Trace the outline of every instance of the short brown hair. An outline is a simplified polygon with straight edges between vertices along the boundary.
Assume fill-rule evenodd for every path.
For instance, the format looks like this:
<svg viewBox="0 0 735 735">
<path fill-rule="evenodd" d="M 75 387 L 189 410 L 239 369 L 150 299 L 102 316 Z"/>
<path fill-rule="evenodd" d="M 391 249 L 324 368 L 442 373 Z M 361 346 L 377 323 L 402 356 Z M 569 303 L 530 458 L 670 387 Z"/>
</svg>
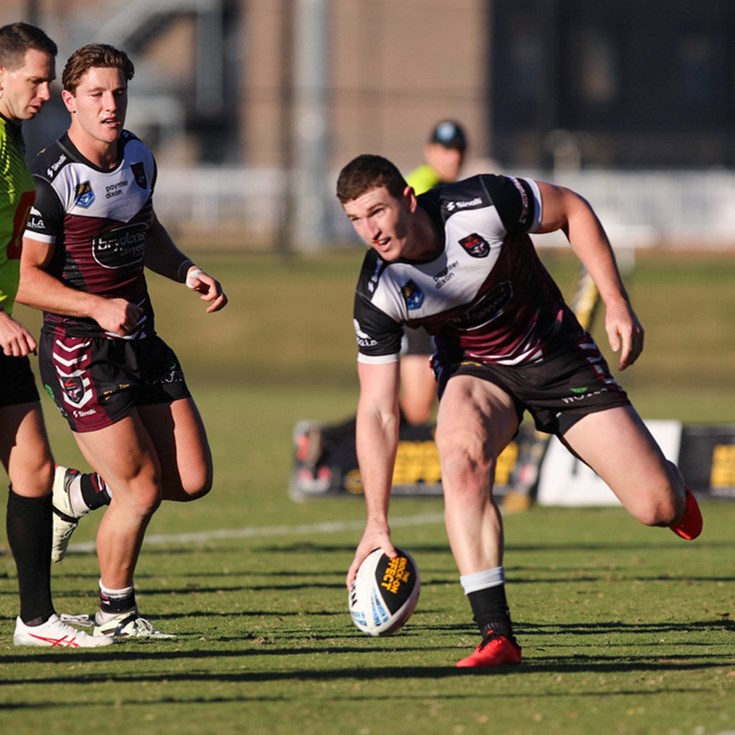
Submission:
<svg viewBox="0 0 735 735">
<path fill-rule="evenodd" d="M 125 52 L 106 44 L 89 44 L 78 49 L 71 55 L 66 64 L 62 74 L 62 86 L 64 90 L 74 93 L 82 78 L 91 68 L 116 68 L 121 70 L 125 77 L 126 81 L 130 81 L 134 75 L 134 65 Z"/>
<path fill-rule="evenodd" d="M 23 66 L 26 52 L 30 49 L 44 52 L 55 58 L 58 51 L 56 44 L 40 28 L 24 22 L 18 22 L 0 27 L 0 66 L 13 70 L 17 69 Z"/>
<path fill-rule="evenodd" d="M 363 154 L 350 161 L 340 172 L 337 182 L 336 194 L 339 201 L 343 204 L 356 199 L 372 189 L 385 186 L 391 195 L 397 198 L 401 197 L 408 184 L 398 168 L 390 161 L 382 156 L 371 154 Z"/>
</svg>

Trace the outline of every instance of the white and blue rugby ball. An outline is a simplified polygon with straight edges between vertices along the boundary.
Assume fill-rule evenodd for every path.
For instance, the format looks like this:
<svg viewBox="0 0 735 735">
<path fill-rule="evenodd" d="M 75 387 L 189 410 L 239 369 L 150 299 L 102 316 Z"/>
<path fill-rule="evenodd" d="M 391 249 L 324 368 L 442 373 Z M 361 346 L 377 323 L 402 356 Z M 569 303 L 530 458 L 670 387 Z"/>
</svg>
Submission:
<svg viewBox="0 0 735 735">
<path fill-rule="evenodd" d="M 410 554 L 397 548 L 398 556 L 392 559 L 385 555 L 380 548 L 370 553 L 362 563 L 350 588 L 348 599 L 349 609 L 353 622 L 360 631 L 371 636 L 385 636 L 397 632 L 409 619 L 416 607 L 420 591 L 420 580 L 418 568 Z"/>
</svg>

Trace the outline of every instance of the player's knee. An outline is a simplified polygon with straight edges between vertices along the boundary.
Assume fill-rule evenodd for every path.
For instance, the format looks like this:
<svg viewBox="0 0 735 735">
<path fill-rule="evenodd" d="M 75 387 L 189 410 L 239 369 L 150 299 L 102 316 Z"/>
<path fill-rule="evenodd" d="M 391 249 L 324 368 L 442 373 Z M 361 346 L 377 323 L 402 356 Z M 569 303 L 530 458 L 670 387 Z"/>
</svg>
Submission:
<svg viewBox="0 0 735 735">
<path fill-rule="evenodd" d="M 639 503 L 633 513 L 636 518 L 642 523 L 649 526 L 668 526 L 675 522 L 683 511 L 683 506 L 678 501 L 677 495 L 673 489 L 669 489 L 667 492 L 658 494 L 647 501 Z"/>
<path fill-rule="evenodd" d="M 186 489 L 186 500 L 191 501 L 199 499 L 207 495 L 211 491 L 212 487 L 212 483 L 211 481 L 205 484 L 201 484 L 194 488 L 190 489 Z"/>
<path fill-rule="evenodd" d="M 204 468 L 199 472 L 188 476 L 182 479 L 182 501 L 187 502 L 199 499 L 207 495 L 211 490 L 213 486 L 213 475 L 210 468 Z"/>
<path fill-rule="evenodd" d="M 442 479 L 446 494 L 447 489 L 454 494 L 468 493 L 473 494 L 479 492 L 487 494 L 491 478 L 493 474 L 493 464 L 491 459 L 486 455 L 481 446 L 475 446 L 470 442 L 456 442 L 449 438 L 443 441 L 437 436 L 437 444 L 439 449 L 442 471 Z"/>
<path fill-rule="evenodd" d="M 153 486 L 146 488 L 139 488 L 129 493 L 121 492 L 118 485 L 118 492 L 113 493 L 113 502 L 119 505 L 123 504 L 128 508 L 128 512 L 141 518 L 150 518 L 160 506 L 162 498 L 158 489 Z"/>
</svg>

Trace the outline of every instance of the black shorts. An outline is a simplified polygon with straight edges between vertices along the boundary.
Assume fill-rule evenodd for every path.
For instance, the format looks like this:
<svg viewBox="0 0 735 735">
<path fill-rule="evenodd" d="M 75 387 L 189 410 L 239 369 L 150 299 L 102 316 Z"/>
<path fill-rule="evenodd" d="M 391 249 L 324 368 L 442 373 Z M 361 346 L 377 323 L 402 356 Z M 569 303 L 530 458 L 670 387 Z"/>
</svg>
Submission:
<svg viewBox="0 0 735 735">
<path fill-rule="evenodd" d="M 28 357 L 17 357 L 7 356 L 0 350 L 0 408 L 39 401 L 39 395 Z"/>
<path fill-rule="evenodd" d="M 562 436 L 580 419 L 591 413 L 630 404 L 627 394 L 612 376 L 605 360 L 591 337 L 587 336 L 581 342 L 568 345 L 565 349 L 534 363 L 512 366 L 467 361 L 435 366 L 441 396 L 449 380 L 456 375 L 470 375 L 493 383 L 510 395 L 514 402 L 520 424 L 525 410 L 530 412 L 539 431 Z"/>
<path fill-rule="evenodd" d="M 182 370 L 174 351 L 157 335 L 137 340 L 73 337 L 59 337 L 43 331 L 39 343 L 39 364 L 44 387 L 52 396 L 61 413 L 75 432 L 95 431 L 107 427 L 128 416 L 136 406 L 168 403 L 191 396 Z"/>
</svg>

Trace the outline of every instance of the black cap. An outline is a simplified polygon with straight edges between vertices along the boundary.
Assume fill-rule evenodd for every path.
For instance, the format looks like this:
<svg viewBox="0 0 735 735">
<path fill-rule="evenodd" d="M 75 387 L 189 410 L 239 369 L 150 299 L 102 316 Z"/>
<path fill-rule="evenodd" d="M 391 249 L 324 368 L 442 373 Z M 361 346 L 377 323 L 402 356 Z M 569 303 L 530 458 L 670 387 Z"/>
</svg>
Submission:
<svg viewBox="0 0 735 735">
<path fill-rule="evenodd" d="M 436 125 L 432 131 L 429 139 L 431 143 L 437 143 L 447 148 L 465 151 L 467 147 L 467 142 L 465 133 L 463 127 L 457 122 L 453 120 L 443 120 Z"/>
</svg>

